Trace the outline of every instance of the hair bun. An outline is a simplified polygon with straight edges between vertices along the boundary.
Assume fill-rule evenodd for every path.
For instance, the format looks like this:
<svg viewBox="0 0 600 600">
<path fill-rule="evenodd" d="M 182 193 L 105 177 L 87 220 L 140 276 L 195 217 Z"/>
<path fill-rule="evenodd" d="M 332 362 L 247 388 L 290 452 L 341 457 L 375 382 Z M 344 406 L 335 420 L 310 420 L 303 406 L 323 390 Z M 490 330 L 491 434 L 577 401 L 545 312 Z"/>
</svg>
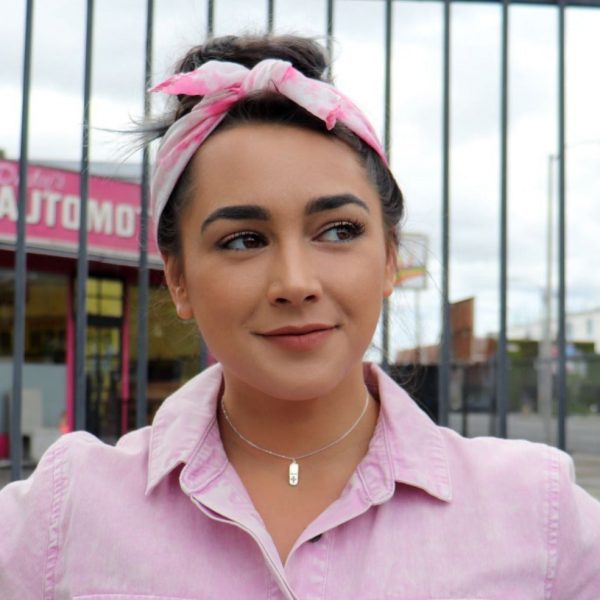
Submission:
<svg viewBox="0 0 600 600">
<path fill-rule="evenodd" d="M 274 58 L 289 61 L 295 68 L 306 76 L 315 79 L 322 79 L 328 64 L 326 49 L 313 39 L 289 35 L 236 36 L 230 35 L 211 39 L 204 44 L 193 48 L 189 51 L 177 67 L 176 72 L 188 72 L 211 60 L 235 62 L 250 69 L 263 59 Z"/>
</svg>

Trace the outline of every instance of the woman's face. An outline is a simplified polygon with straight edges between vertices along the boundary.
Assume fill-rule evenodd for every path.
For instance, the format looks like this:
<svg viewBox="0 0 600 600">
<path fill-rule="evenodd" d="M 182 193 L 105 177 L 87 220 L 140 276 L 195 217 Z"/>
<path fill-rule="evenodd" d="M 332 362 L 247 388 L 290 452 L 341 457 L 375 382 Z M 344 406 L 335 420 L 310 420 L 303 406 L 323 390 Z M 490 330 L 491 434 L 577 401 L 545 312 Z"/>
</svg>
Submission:
<svg viewBox="0 0 600 600">
<path fill-rule="evenodd" d="M 225 376 L 244 386 L 281 399 L 299 400 L 320 396 L 332 390 L 355 369 L 362 369 L 361 362 L 376 327 L 383 297 L 392 293 L 396 260 L 384 232 L 379 197 L 353 150 L 337 139 L 296 127 L 274 124 L 245 124 L 216 133 L 201 146 L 192 162 L 192 196 L 181 221 L 182 261 L 166 259 L 167 281 L 180 318 L 194 319 L 212 353 L 223 365 Z"/>
</svg>

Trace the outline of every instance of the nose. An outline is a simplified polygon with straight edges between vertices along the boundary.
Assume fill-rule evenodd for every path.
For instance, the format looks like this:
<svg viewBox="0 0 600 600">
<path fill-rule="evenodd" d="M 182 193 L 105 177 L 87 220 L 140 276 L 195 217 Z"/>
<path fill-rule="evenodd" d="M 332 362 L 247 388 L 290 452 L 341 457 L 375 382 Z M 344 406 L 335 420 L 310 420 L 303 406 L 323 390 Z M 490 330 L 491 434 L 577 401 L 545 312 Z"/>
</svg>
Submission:
<svg viewBox="0 0 600 600">
<path fill-rule="evenodd" d="M 269 281 L 267 295 L 270 303 L 276 305 L 285 305 L 298 306 L 311 302 L 316 302 L 321 296 L 322 290 L 316 262 L 317 259 L 301 241 L 300 243 L 291 243 L 281 247 L 274 253 L 273 260 L 270 266 Z"/>
</svg>

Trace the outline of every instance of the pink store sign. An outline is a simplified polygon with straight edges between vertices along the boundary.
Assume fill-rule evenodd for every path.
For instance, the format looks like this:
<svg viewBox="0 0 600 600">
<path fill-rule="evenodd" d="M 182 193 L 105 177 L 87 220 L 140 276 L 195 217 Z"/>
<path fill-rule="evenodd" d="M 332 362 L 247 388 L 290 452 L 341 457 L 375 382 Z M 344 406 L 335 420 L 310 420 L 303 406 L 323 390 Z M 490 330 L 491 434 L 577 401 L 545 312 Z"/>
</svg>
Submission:
<svg viewBox="0 0 600 600">
<path fill-rule="evenodd" d="M 65 252 L 77 256 L 80 200 L 80 180 L 79 173 L 29 164 L 27 180 L 26 240 L 28 249 Z M 140 208 L 140 185 L 94 176 L 89 177 L 88 222 L 88 251 L 91 258 L 112 259 L 119 261 L 137 262 L 139 254 Z M 19 165 L 17 161 L 0 160 L 0 242 L 15 243 L 18 206 Z M 151 263 L 158 266 L 162 263 L 154 240 L 150 233 L 149 238 L 149 258 Z"/>
</svg>

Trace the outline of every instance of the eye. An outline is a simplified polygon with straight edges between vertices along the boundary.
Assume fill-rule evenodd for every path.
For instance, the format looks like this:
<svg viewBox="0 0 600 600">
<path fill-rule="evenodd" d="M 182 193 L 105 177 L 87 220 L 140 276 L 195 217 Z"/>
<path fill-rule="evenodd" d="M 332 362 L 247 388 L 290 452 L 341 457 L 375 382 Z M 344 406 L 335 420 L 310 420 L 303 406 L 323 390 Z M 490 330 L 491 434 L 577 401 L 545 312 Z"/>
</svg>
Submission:
<svg viewBox="0 0 600 600">
<path fill-rule="evenodd" d="M 254 232 L 247 231 L 243 231 L 228 236 L 219 242 L 218 245 L 219 249 L 239 251 L 251 250 L 260 248 L 266 245 L 266 241 L 264 237 Z"/>
<path fill-rule="evenodd" d="M 319 240 L 330 242 L 348 242 L 362 235 L 365 229 L 364 225 L 360 223 L 351 221 L 340 221 L 329 226 L 317 236 Z"/>
</svg>

